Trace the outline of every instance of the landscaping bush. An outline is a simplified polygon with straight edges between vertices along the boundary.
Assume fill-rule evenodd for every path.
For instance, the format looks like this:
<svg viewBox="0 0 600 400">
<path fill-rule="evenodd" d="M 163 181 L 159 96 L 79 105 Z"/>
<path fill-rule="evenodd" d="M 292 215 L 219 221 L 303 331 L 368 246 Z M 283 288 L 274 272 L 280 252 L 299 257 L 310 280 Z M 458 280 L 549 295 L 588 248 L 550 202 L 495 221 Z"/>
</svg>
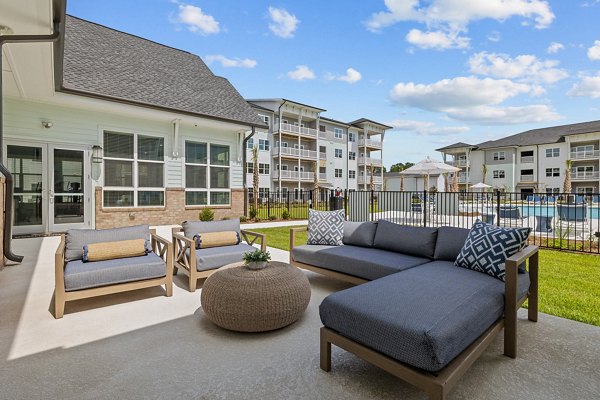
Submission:
<svg viewBox="0 0 600 400">
<path fill-rule="evenodd" d="M 257 210 L 252 207 L 249 211 L 249 218 L 252 220 L 256 219 L 258 215 L 258 214 Z"/>
<path fill-rule="evenodd" d="M 240 222 L 243 223 L 247 222 L 247 217 L 245 216 L 240 216 Z"/>
<path fill-rule="evenodd" d="M 269 220 L 273 221 L 277 219 L 277 216 L 275 215 L 270 215 L 269 218 Z"/>
<path fill-rule="evenodd" d="M 214 219 L 214 212 L 209 208 L 205 208 L 199 213 L 199 217 L 200 221 L 213 221 Z"/>
<path fill-rule="evenodd" d="M 288 210 L 289 209 L 284 209 L 281 215 L 281 217 L 283 220 L 287 220 L 290 219 L 290 214 Z"/>
</svg>

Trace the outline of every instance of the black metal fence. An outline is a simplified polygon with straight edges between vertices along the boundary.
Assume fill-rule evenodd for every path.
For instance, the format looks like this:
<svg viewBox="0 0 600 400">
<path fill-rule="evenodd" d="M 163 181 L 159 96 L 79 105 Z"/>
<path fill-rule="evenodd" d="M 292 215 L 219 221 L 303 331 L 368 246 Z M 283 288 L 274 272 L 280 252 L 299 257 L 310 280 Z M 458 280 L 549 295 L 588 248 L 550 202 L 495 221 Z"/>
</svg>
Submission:
<svg viewBox="0 0 600 400">
<path fill-rule="evenodd" d="M 248 193 L 248 217 L 262 220 L 275 219 L 307 219 L 309 207 L 321 210 L 345 209 L 349 221 L 373 221 L 384 219 L 404 225 L 419 226 L 449 226 L 470 228 L 477 219 L 500 226 L 509 227 L 531 227 L 530 243 L 542 247 L 600 254 L 599 242 L 600 236 L 600 194 L 569 194 L 559 193 L 551 194 L 511 193 L 496 191 L 492 193 L 470 192 L 445 192 L 353 191 L 337 192 L 320 188 L 318 198 L 310 191 L 261 193 L 258 210 L 253 214 L 252 192 Z"/>
</svg>

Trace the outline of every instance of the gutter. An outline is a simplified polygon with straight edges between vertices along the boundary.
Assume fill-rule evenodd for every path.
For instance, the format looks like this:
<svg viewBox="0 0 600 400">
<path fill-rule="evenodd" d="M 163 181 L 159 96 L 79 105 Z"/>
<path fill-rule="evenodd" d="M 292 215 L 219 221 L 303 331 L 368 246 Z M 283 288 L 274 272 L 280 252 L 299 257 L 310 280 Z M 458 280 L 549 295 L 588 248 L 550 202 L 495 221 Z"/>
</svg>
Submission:
<svg viewBox="0 0 600 400">
<path fill-rule="evenodd" d="M 4 175 L 6 179 L 6 189 L 4 195 L 4 207 L 3 218 L 4 222 L 3 231 L 3 249 L 4 257 L 9 260 L 18 263 L 22 262 L 23 256 L 17 255 L 12 252 L 11 244 L 12 240 L 13 214 L 13 204 L 14 182 L 12 174 L 4 164 L 3 137 L 3 112 L 2 79 L 0 75 L 0 173 Z M 65 2 L 60 2 L 58 8 L 54 8 L 53 34 L 49 35 L 14 35 L 0 36 L 0 66 L 2 63 L 2 48 L 5 43 L 26 43 L 49 42 L 56 42 L 60 36 L 60 31 L 59 27 L 61 20 L 64 20 Z"/>
</svg>

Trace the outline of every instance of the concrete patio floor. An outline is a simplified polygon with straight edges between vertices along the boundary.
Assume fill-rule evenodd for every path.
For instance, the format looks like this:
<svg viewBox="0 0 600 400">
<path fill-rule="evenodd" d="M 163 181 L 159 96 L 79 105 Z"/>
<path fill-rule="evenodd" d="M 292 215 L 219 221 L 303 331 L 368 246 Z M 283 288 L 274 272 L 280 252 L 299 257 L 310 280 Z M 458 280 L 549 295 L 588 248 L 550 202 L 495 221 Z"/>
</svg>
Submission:
<svg viewBox="0 0 600 400">
<path fill-rule="evenodd" d="M 307 272 L 312 288 L 312 297 L 308 310 L 298 322 L 281 330 L 260 334 L 241 334 L 221 330 L 206 319 L 200 306 L 200 290 L 190 294 L 182 277 L 175 277 L 174 297 L 166 298 L 161 287 L 68 303 L 64 318 L 56 321 L 51 314 L 54 276 L 53 255 L 59 240 L 58 236 L 14 240 L 15 253 L 27 256 L 22 265 L 4 268 L 0 275 L 0 399 L 96 399 L 100 398 L 249 399 L 366 399 L 382 398 L 425 399 L 423 392 L 339 349 L 334 347 L 332 372 L 326 373 L 319 369 L 318 305 L 329 293 L 347 288 L 347 284 Z M 520 312 L 519 358 L 513 360 L 502 355 L 502 337 L 498 338 L 462 379 L 450 399 L 600 399 L 600 328 L 543 314 L 537 324 L 526 321 L 526 312 Z M 285 261 L 288 253 L 271 248 L 273 259 Z M 167 227 L 158 229 L 161 235 L 168 237 Z"/>
</svg>

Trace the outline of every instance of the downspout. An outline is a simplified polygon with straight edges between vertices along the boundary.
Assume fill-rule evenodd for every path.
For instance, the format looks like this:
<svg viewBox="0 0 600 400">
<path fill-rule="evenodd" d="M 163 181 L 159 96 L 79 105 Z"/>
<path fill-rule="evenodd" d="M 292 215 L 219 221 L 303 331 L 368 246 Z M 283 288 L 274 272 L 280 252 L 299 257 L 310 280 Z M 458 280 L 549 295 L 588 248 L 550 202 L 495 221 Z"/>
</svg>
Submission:
<svg viewBox="0 0 600 400">
<path fill-rule="evenodd" d="M 248 140 L 254 136 L 255 132 L 255 127 L 252 128 L 250 135 L 244 138 L 242 144 L 243 149 L 242 150 L 243 177 L 244 197 L 244 216 L 248 215 L 248 200 L 247 179 L 247 165 L 246 167 L 247 159 L 247 144 Z"/>
<path fill-rule="evenodd" d="M 4 223 L 3 230 L 3 249 L 4 257 L 12 262 L 21 263 L 24 257 L 13 253 L 11 248 L 12 236 L 13 216 L 12 212 L 13 208 L 13 202 L 14 182 L 12 174 L 4 164 L 3 131 L 3 93 L 2 78 L 0 74 L 0 173 L 6 177 L 6 189 L 4 195 L 4 208 L 3 219 Z M 5 43 L 24 43 L 47 42 L 54 42 L 60 37 L 59 22 L 55 19 L 53 22 L 53 33 L 50 35 L 16 35 L 0 36 L 0 64 L 1 66 L 3 57 L 2 48 Z"/>
</svg>

